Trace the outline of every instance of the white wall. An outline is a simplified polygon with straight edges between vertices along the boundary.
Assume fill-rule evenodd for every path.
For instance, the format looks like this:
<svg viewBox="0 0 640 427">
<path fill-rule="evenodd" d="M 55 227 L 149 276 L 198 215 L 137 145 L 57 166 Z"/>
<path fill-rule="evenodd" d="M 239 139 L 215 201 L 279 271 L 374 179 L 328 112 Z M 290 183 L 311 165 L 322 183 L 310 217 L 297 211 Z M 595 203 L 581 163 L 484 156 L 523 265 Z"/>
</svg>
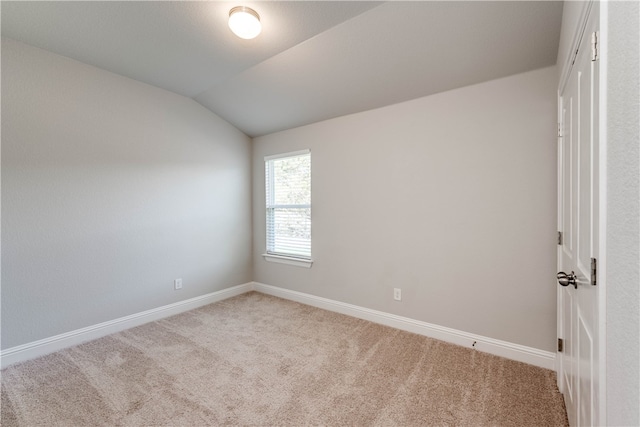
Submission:
<svg viewBox="0 0 640 427">
<path fill-rule="evenodd" d="M 250 140 L 244 134 L 190 99 L 7 39 L 2 39 L 2 349 L 7 348 L 251 281 Z M 184 290 L 173 291 L 173 279 L 183 277 Z"/>
<path fill-rule="evenodd" d="M 554 66 L 362 113 L 347 116 L 253 139 L 254 199 L 254 280 L 265 283 L 549 351 L 555 351 L 556 323 L 555 245 L 556 227 L 556 167 L 555 108 L 556 70 Z M 265 251 L 264 178 L 263 156 L 310 147 L 312 154 L 312 248 L 314 263 L 311 269 L 266 262 L 260 255 Z M 402 288 L 403 302 L 392 301 L 393 287 Z"/>
<path fill-rule="evenodd" d="M 607 102 L 606 106 L 607 130 L 607 236 L 606 240 L 607 262 L 606 278 L 607 352 L 607 425 L 640 426 L 640 213 L 640 4 L 636 2 L 610 2 L 605 5 L 610 10 L 606 22 L 608 33 Z"/>
</svg>

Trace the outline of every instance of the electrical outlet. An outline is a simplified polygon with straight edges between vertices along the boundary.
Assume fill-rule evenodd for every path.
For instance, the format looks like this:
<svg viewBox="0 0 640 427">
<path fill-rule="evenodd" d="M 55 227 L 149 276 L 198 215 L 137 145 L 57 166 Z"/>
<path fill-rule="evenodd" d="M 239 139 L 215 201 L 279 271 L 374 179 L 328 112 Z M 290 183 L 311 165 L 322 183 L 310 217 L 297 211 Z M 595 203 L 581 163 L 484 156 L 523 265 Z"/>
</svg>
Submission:
<svg viewBox="0 0 640 427">
<path fill-rule="evenodd" d="M 174 280 L 174 289 L 177 290 L 182 289 L 182 279 L 180 278 Z"/>
<path fill-rule="evenodd" d="M 394 291 L 393 296 L 394 300 L 401 301 L 401 289 L 399 288 L 394 288 Z"/>
</svg>

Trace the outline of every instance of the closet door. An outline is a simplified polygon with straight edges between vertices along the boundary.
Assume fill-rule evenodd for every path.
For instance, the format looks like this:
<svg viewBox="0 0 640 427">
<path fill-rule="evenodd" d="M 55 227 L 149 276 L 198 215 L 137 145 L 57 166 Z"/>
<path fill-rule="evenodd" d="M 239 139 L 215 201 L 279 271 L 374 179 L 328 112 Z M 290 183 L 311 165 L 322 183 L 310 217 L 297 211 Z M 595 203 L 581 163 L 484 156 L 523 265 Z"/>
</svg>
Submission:
<svg viewBox="0 0 640 427">
<path fill-rule="evenodd" d="M 561 128 L 559 170 L 560 192 L 559 221 L 563 238 L 560 249 L 558 281 L 561 286 L 559 321 L 563 348 L 560 354 L 560 381 L 570 423 L 573 427 L 597 425 L 599 421 L 598 406 L 598 303 L 597 270 L 598 248 L 598 162 L 599 144 L 598 113 L 599 63 L 597 59 L 598 7 L 597 2 L 591 8 L 573 66 L 561 94 Z"/>
</svg>

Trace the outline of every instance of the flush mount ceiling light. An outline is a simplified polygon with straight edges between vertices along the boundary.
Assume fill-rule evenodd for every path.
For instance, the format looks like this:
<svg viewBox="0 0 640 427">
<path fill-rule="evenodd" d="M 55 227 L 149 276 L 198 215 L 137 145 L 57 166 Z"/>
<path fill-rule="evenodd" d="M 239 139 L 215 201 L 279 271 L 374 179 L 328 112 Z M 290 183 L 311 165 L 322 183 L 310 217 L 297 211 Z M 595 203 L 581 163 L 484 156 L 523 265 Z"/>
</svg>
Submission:
<svg viewBox="0 0 640 427">
<path fill-rule="evenodd" d="M 257 12 L 250 8 L 242 6 L 238 6 L 231 9 L 229 13 L 229 19 L 228 24 L 233 33 L 239 37 L 245 39 L 254 39 L 261 31 L 261 25 L 259 16 Z"/>
</svg>

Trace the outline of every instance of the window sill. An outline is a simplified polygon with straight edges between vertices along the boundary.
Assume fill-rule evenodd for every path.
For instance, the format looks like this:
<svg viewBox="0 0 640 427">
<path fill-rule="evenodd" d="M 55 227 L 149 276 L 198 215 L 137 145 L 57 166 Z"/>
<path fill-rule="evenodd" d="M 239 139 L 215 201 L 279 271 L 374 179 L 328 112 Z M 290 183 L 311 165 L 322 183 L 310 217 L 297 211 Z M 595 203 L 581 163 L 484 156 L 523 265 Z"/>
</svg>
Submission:
<svg viewBox="0 0 640 427">
<path fill-rule="evenodd" d="M 267 254 L 262 254 L 262 255 L 266 261 L 271 262 L 279 263 L 301 267 L 307 268 L 311 268 L 314 261 L 310 260 L 279 255 Z"/>
</svg>

